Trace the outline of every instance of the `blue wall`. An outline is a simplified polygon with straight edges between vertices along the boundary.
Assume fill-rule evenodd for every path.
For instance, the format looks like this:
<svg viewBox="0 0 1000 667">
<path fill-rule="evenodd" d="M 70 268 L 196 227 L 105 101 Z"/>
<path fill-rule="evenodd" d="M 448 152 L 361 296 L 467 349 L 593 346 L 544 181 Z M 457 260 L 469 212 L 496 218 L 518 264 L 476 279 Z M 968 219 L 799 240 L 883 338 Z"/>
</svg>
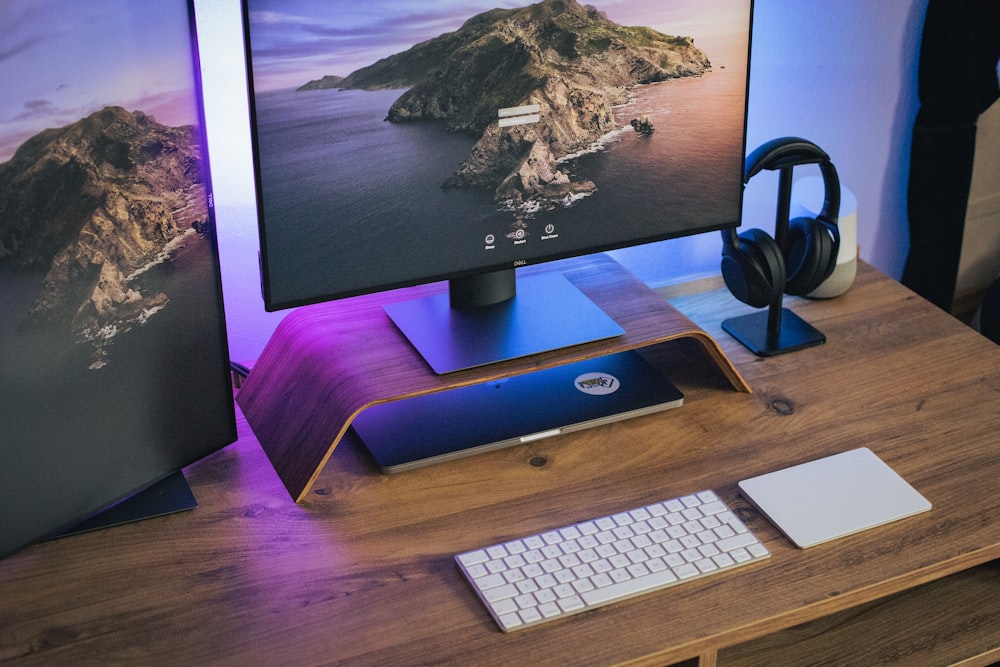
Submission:
<svg viewBox="0 0 1000 667">
<path fill-rule="evenodd" d="M 926 0 L 895 0 L 889 3 L 866 0 L 756 0 L 748 126 L 748 150 L 771 138 L 788 135 L 802 136 L 822 146 L 831 156 L 845 185 L 858 201 L 858 239 L 862 258 L 896 278 L 901 274 L 907 247 L 905 193 L 910 127 L 916 111 L 916 62 Z M 256 225 L 238 0 L 196 0 L 207 120 L 232 358 L 243 361 L 255 360 L 283 313 L 264 313 L 259 290 Z M 713 234 L 615 252 L 616 258 L 653 286 L 718 274 L 720 240 Z M 764 173 L 754 178 L 745 190 L 744 225 L 773 230 L 775 186 L 774 174 Z M 803 176 L 811 175 L 808 167 L 796 171 Z"/>
</svg>

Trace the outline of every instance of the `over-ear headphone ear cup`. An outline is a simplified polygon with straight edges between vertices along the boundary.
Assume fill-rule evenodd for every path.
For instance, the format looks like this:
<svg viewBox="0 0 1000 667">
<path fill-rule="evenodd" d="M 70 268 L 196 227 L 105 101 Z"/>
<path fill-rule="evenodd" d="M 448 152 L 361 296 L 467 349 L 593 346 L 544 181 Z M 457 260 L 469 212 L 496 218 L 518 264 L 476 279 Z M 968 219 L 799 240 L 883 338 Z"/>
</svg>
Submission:
<svg viewBox="0 0 1000 667">
<path fill-rule="evenodd" d="M 785 276 L 784 259 L 777 244 L 767 233 L 757 229 L 750 229 L 737 237 L 736 244 L 728 244 L 723 248 L 722 271 L 725 283 L 732 294 L 740 301 L 756 308 L 765 307 L 774 301 L 785 289 Z"/>
<path fill-rule="evenodd" d="M 765 231 L 758 229 L 750 229 L 740 236 L 748 246 L 748 250 L 755 254 L 756 260 L 763 265 L 766 274 L 774 292 L 773 296 L 767 299 L 767 303 L 771 303 L 776 297 L 786 289 L 786 263 L 782 252 L 776 241 Z"/>
<path fill-rule="evenodd" d="M 831 273 L 835 264 L 836 243 L 826 225 L 820 221 L 809 217 L 801 217 L 790 220 L 786 240 L 785 262 L 787 271 L 784 292 L 791 295 L 805 295 L 816 289 Z"/>
</svg>

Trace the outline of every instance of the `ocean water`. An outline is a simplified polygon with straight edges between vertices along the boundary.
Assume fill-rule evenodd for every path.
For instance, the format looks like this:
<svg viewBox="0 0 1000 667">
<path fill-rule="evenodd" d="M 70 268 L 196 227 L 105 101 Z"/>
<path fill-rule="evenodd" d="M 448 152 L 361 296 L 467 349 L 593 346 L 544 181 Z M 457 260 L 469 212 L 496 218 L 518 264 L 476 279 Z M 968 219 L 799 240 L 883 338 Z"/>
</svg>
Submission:
<svg viewBox="0 0 1000 667">
<path fill-rule="evenodd" d="M 606 138 L 600 146 L 560 165 L 573 179 L 594 181 L 598 191 L 565 207 L 532 213 L 504 210 L 493 201 L 492 191 L 440 187 L 468 155 L 475 139 L 448 133 L 439 122 L 390 123 L 384 120 L 387 110 L 403 91 L 273 91 L 256 96 L 263 201 L 264 243 L 271 302 L 286 305 L 410 282 L 416 275 L 432 279 L 481 267 L 502 267 L 680 235 L 734 221 L 739 213 L 743 150 L 743 125 L 746 61 L 738 56 L 703 76 L 680 79 L 636 88 L 634 101 L 616 109 L 616 119 L 625 127 L 632 118 L 649 114 L 656 127 L 652 136 L 638 135 L 629 128 Z M 522 239 L 511 238 L 520 228 Z"/>
</svg>

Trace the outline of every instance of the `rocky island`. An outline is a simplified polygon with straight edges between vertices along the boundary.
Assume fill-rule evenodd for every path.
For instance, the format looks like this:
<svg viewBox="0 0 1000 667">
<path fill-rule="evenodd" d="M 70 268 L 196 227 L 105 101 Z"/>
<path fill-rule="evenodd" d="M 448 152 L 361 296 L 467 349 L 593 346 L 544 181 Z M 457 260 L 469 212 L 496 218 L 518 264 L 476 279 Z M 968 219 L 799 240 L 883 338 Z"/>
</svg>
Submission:
<svg viewBox="0 0 1000 667">
<path fill-rule="evenodd" d="M 375 90 L 380 89 L 407 89 L 388 110 L 387 120 L 395 123 L 430 119 L 445 121 L 448 131 L 469 134 L 477 139 L 470 154 L 444 185 L 448 187 L 483 187 L 492 189 L 495 201 L 514 207 L 527 202 L 553 202 L 593 191 L 597 187 L 589 181 L 575 182 L 559 163 L 559 159 L 586 149 L 604 136 L 619 129 L 612 108 L 627 102 L 635 86 L 702 74 L 712 68 L 708 57 L 695 46 L 692 37 L 669 36 L 647 27 L 628 27 L 615 24 L 593 5 L 582 6 L 574 0 L 547 0 L 519 9 L 493 9 L 470 18 L 457 30 L 419 44 L 340 78 L 331 76 L 303 85 L 299 90 L 326 88 Z M 499 108 L 538 104 L 540 122 L 501 128 L 496 120 Z M 653 127 L 647 125 L 643 132 L 650 136 Z"/>
<path fill-rule="evenodd" d="M 164 293 L 145 294 L 134 278 L 152 263 L 162 260 L 170 245 L 187 231 L 201 229 L 209 219 L 201 176 L 201 154 L 194 127 L 165 127 L 141 112 L 129 112 L 119 107 L 108 107 L 73 124 L 41 132 L 22 144 L 10 161 L 0 165 L 0 261 L 18 268 L 46 270 L 43 286 L 29 313 L 23 315 L 22 326 L 66 325 L 76 338 L 94 342 L 100 357 L 100 339 L 141 323 L 168 301 Z"/>
<path fill-rule="evenodd" d="M 343 77 L 334 75 L 328 75 L 319 79 L 310 81 L 296 89 L 297 91 L 320 90 L 340 87 L 340 83 L 343 81 Z"/>
</svg>

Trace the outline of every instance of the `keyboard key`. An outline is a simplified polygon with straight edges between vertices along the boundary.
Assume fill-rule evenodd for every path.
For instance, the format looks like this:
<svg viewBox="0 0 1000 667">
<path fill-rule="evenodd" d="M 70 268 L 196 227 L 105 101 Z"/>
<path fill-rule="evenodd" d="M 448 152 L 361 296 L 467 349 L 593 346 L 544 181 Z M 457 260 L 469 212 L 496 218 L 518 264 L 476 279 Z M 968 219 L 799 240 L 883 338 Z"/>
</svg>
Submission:
<svg viewBox="0 0 1000 667">
<path fill-rule="evenodd" d="M 723 551 L 731 551 L 737 548 L 749 546 L 757 543 L 757 538 L 748 532 L 744 532 L 725 539 L 720 540 L 715 543 L 717 547 Z"/>
<path fill-rule="evenodd" d="M 472 565 L 484 563 L 488 561 L 489 557 L 485 550 L 479 550 L 463 554 L 458 557 L 461 563 L 467 567 Z"/>
<path fill-rule="evenodd" d="M 493 603 L 518 596 L 519 591 L 515 586 L 510 584 L 506 584 L 499 587 L 488 589 L 483 592 L 483 596 L 489 603 Z"/>
<path fill-rule="evenodd" d="M 677 581 L 677 577 L 669 569 L 649 574 L 643 577 L 624 580 L 606 587 L 596 589 L 582 595 L 584 601 L 591 605 L 596 605 L 629 597 L 663 585 Z"/>
<path fill-rule="evenodd" d="M 507 583 L 502 575 L 498 574 L 488 574 L 488 575 L 480 577 L 476 579 L 476 584 L 480 589 L 485 590 L 500 586 Z"/>
</svg>

